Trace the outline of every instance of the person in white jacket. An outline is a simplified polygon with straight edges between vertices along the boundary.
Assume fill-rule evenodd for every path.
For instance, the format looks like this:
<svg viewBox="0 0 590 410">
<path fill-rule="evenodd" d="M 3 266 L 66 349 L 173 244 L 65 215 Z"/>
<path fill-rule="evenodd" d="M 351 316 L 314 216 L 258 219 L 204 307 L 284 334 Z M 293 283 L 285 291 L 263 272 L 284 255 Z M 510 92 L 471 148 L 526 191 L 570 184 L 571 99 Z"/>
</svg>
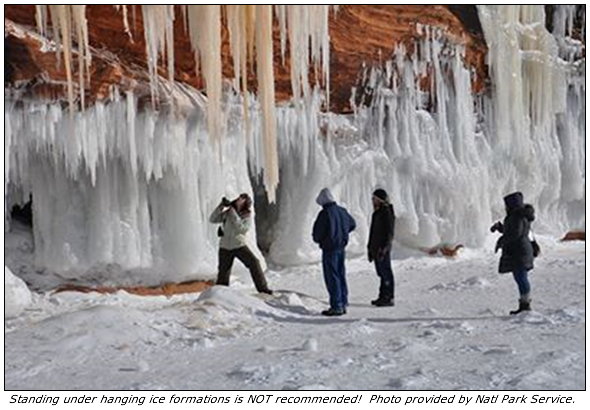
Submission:
<svg viewBox="0 0 590 410">
<path fill-rule="evenodd" d="M 252 224 L 252 213 L 251 211 L 252 201 L 248 194 L 243 193 L 235 200 L 231 202 L 224 197 L 221 202 L 212 213 L 210 217 L 210 222 L 216 224 L 222 224 L 218 231 L 218 235 L 220 238 L 218 273 L 216 284 L 219 285 L 229 286 L 231 270 L 235 258 L 238 258 L 249 270 L 257 290 L 260 293 L 272 294 L 272 292 L 268 287 L 266 280 L 259 261 L 246 244 L 246 235 Z"/>
</svg>

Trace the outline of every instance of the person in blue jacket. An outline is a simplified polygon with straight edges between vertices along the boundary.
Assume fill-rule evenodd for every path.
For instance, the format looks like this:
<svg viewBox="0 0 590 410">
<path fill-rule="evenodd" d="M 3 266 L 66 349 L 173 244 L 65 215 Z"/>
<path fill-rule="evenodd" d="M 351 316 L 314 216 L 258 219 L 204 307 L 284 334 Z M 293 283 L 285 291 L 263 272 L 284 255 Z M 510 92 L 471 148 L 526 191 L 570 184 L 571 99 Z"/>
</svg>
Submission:
<svg viewBox="0 0 590 410">
<path fill-rule="evenodd" d="M 339 316 L 345 314 L 348 303 L 348 291 L 345 273 L 345 248 L 348 242 L 350 232 L 356 228 L 356 223 L 347 210 L 336 203 L 330 191 L 325 188 L 320 191 L 316 201 L 322 208 L 313 226 L 313 240 L 322 248 L 322 261 L 324 277 L 330 300 L 330 309 L 321 312 L 327 316 Z"/>
</svg>

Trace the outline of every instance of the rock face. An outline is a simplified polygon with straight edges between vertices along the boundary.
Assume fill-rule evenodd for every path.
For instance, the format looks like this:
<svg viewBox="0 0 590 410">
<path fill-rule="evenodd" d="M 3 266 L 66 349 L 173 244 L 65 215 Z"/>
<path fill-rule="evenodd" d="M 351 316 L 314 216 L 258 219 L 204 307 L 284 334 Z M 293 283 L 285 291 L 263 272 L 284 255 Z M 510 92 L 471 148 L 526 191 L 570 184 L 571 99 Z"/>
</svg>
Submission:
<svg viewBox="0 0 590 410">
<path fill-rule="evenodd" d="M 350 110 L 351 89 L 356 83 L 364 67 L 384 62 L 401 43 L 410 51 L 416 39 L 420 37 L 419 25 L 440 27 L 450 42 L 465 44 L 466 50 L 465 63 L 473 68 L 475 91 L 483 90 L 487 73 L 485 65 L 486 45 L 477 28 L 476 13 L 456 5 L 452 11 L 445 6 L 385 6 L 344 5 L 330 15 L 329 26 L 331 43 L 330 88 L 330 109 L 335 112 L 346 112 Z M 132 88 L 138 96 L 149 94 L 143 23 L 140 9 L 134 6 L 128 9 L 130 33 L 126 35 L 121 12 L 108 5 L 92 5 L 87 7 L 89 41 L 93 51 L 91 82 L 86 94 L 88 101 L 107 97 L 113 84 L 124 90 Z M 52 47 L 49 41 L 36 33 L 34 6 L 26 5 L 5 6 L 5 71 L 12 86 L 26 84 L 25 95 L 65 99 L 65 72 L 55 53 L 46 51 Z M 175 21 L 175 79 L 199 89 L 203 88 L 202 78 L 196 74 L 193 53 L 181 17 Z M 281 62 L 278 27 L 275 23 L 275 61 L 276 97 L 279 102 L 291 99 L 291 85 L 288 62 Z M 228 30 L 223 26 L 222 39 L 223 74 L 228 79 L 233 77 L 232 59 L 229 51 Z M 256 89 L 256 76 L 250 73 L 250 89 Z M 163 67 L 160 74 L 166 74 Z"/>
</svg>

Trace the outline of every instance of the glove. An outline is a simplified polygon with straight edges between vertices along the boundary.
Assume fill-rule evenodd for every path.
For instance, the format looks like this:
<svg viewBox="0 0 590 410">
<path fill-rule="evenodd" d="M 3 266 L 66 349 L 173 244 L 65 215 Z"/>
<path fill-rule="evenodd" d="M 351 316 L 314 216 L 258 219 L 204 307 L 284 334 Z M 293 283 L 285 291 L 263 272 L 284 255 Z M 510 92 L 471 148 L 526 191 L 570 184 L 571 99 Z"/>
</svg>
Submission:
<svg viewBox="0 0 590 410">
<path fill-rule="evenodd" d="M 502 228 L 502 223 L 498 221 L 493 225 L 491 226 L 490 230 L 492 233 L 496 231 L 500 231 Z"/>
</svg>

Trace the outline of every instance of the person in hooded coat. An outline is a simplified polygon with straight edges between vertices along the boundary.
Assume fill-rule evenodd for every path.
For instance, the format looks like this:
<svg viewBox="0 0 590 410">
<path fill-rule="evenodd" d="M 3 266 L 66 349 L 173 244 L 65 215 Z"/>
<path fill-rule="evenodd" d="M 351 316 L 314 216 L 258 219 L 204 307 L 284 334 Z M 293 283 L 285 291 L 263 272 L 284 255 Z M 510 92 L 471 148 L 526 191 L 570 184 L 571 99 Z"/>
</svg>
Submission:
<svg viewBox="0 0 590 410">
<path fill-rule="evenodd" d="M 258 258 L 253 253 L 246 244 L 246 235 L 252 224 L 252 200 L 248 194 L 243 193 L 235 201 L 229 201 L 224 197 L 215 209 L 210 216 L 210 222 L 216 224 L 222 224 L 217 233 L 220 238 L 219 251 L 217 285 L 229 286 L 231 271 L 235 257 L 238 258 L 249 270 L 257 291 L 260 293 L 273 294 L 268 286 Z"/>
<path fill-rule="evenodd" d="M 503 222 L 496 222 L 491 228 L 492 232 L 499 231 L 503 235 L 497 240 L 496 250 L 502 250 L 499 266 L 499 273 L 512 273 L 519 290 L 519 305 L 518 309 L 510 312 L 510 314 L 517 314 L 521 312 L 531 310 L 531 301 L 530 297 L 531 287 L 528 276 L 528 272 L 533 269 L 533 262 L 534 258 L 533 249 L 529 235 L 531 224 L 535 220 L 534 209 L 531 204 L 524 204 L 522 192 L 515 192 L 504 197 L 506 216 Z"/>
<path fill-rule="evenodd" d="M 368 256 L 369 262 L 374 262 L 377 274 L 380 279 L 379 297 L 371 302 L 374 305 L 380 307 L 394 305 L 394 291 L 395 283 L 391 263 L 391 249 L 394 236 L 395 222 L 395 215 L 393 207 L 390 202 L 386 191 L 382 189 L 378 189 L 374 191 L 372 199 L 374 210 L 371 220 L 371 224 L 368 245 Z"/>
<path fill-rule="evenodd" d="M 356 222 L 344 207 L 337 205 L 330 191 L 325 187 L 319 194 L 316 201 L 322 208 L 314 224 L 312 235 L 314 242 L 318 243 L 322 251 L 322 263 L 325 283 L 329 294 L 330 308 L 321 313 L 327 316 L 337 316 L 345 314 L 348 303 L 348 291 L 345 273 L 345 248 L 348 242 L 349 235 L 356 227 Z"/>
</svg>

